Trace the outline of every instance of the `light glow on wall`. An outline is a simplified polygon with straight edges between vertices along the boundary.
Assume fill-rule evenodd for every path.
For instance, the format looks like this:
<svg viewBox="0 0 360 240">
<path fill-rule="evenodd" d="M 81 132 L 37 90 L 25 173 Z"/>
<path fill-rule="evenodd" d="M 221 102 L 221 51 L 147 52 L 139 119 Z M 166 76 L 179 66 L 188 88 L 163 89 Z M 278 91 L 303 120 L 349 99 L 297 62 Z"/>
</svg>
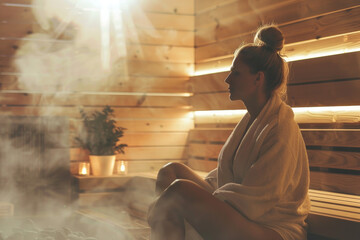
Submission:
<svg viewBox="0 0 360 240">
<path fill-rule="evenodd" d="M 296 123 L 356 123 L 360 122 L 360 105 L 355 105 L 353 106 L 335 106 L 313 107 L 296 107 L 292 108 L 295 116 L 294 116 Z M 247 110 L 242 109 L 240 110 L 222 110 L 196 111 L 194 112 L 195 122 L 198 123 L 236 123 L 246 114 Z"/>
</svg>

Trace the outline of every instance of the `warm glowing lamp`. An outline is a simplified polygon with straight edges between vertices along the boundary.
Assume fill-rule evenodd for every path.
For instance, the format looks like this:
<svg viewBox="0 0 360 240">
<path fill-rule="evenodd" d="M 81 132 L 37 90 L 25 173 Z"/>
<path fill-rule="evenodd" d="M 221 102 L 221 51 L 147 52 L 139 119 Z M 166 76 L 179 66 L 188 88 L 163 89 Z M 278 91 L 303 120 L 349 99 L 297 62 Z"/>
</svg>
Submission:
<svg viewBox="0 0 360 240">
<path fill-rule="evenodd" d="M 90 173 L 90 166 L 89 162 L 80 162 L 79 165 L 79 170 L 78 174 L 81 176 L 88 176 Z"/>
<path fill-rule="evenodd" d="M 117 174 L 122 175 L 124 175 L 128 173 L 128 162 L 126 161 L 118 161 L 117 164 Z"/>
</svg>

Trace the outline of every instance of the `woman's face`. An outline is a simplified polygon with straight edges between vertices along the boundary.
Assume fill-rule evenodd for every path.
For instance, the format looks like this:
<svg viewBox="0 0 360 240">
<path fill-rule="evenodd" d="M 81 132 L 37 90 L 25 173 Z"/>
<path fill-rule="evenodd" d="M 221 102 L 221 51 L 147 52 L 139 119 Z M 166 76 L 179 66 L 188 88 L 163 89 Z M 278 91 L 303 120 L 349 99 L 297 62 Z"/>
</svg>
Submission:
<svg viewBox="0 0 360 240">
<path fill-rule="evenodd" d="M 254 93 L 256 89 L 256 85 L 255 83 L 257 76 L 257 74 L 253 74 L 250 72 L 250 68 L 240 60 L 239 59 L 235 59 L 231 68 L 230 74 L 227 77 L 225 81 L 229 86 L 230 98 L 232 100 L 240 100 L 245 101 L 249 99 Z"/>
</svg>

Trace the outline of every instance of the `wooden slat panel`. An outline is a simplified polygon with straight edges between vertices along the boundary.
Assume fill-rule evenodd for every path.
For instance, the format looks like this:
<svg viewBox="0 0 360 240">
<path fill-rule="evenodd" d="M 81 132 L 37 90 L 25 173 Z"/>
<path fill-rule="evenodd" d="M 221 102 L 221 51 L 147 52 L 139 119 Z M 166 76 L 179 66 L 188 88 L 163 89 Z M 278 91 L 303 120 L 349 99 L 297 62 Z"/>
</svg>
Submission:
<svg viewBox="0 0 360 240">
<path fill-rule="evenodd" d="M 334 0 L 309 0 L 305 1 L 283 0 L 281 1 L 258 1 L 254 2 L 240 1 L 234 1 L 228 4 L 224 4 L 216 9 L 199 14 L 197 14 L 196 21 L 197 36 L 196 43 L 197 46 L 202 45 L 236 35 L 249 32 L 255 30 L 260 22 L 264 23 L 275 22 L 282 25 L 290 22 L 294 22 L 347 8 L 357 6 L 359 3 L 355 0 L 346 0 L 341 2 Z M 230 26 L 232 26 L 239 26 L 236 28 Z"/>
<path fill-rule="evenodd" d="M 220 151 L 223 145 L 213 144 L 202 144 L 190 143 L 188 152 L 191 157 L 203 157 L 206 159 L 204 160 L 213 159 L 217 159 Z"/>
<path fill-rule="evenodd" d="M 194 58 L 194 51 L 193 47 L 183 47 L 160 45 L 155 46 L 135 44 L 127 44 L 126 48 L 127 59 L 136 61 L 140 60 L 144 61 L 161 62 L 186 63 L 192 63 Z M 4 39 L 0 39 L 0 54 L 10 56 L 14 55 L 17 50 L 18 49 L 25 45 L 40 45 L 39 39 L 27 38 L 23 40 L 6 38 Z M 61 49 L 65 49 L 70 47 L 76 44 L 72 41 L 64 41 L 54 40 L 49 42 L 55 49 L 59 49 L 58 50 L 59 57 L 62 54 Z M 52 56 L 56 55 L 56 52 L 48 52 L 48 54 Z M 29 53 L 36 56 L 37 52 Z M 41 50 L 37 50 L 41 53 L 47 53 L 45 52 L 41 52 Z M 74 59 L 76 56 L 74 53 Z"/>
<path fill-rule="evenodd" d="M 184 0 L 180 1 L 176 0 L 168 0 L 165 2 L 161 0 L 136 0 L 135 3 L 140 7 L 146 11 L 161 12 L 171 13 L 178 14 L 194 14 L 195 10 L 195 3 L 194 5 L 195 0 Z"/>
<path fill-rule="evenodd" d="M 228 87 L 228 84 L 224 82 L 230 72 L 231 71 L 227 71 L 225 72 L 221 72 L 217 73 L 198 76 L 192 77 L 190 78 L 191 84 L 192 89 L 194 93 L 219 92 L 217 91 L 227 91 Z"/>
<path fill-rule="evenodd" d="M 127 41 L 129 43 L 151 44 L 156 45 L 166 45 L 177 46 L 190 47 L 194 46 L 194 36 L 195 34 L 193 30 L 162 29 L 156 29 L 148 30 L 150 29 L 132 28 L 134 29 L 126 28 L 124 34 Z M 0 37 L 9 38 L 20 38 L 27 37 L 27 35 L 36 32 L 41 32 L 41 28 L 38 24 L 29 22 L 22 22 L 7 20 L 7 22 L 0 22 Z M 17 39 L 13 39 L 14 42 L 19 40 Z"/>
<path fill-rule="evenodd" d="M 311 171 L 310 176 L 311 181 L 310 182 L 310 188 L 313 189 L 329 191 L 341 193 L 360 195 L 360 185 L 358 184 L 360 181 L 360 175 L 341 174 L 333 173 L 317 172 Z"/>
<path fill-rule="evenodd" d="M 290 74 L 289 85 L 293 84 L 317 82 L 333 80 L 356 79 L 360 79 L 360 72 L 358 68 L 360 64 L 360 52 L 356 52 L 352 53 L 342 54 L 323 57 L 290 62 Z M 229 71 L 193 77 L 191 77 L 191 83 L 194 93 L 206 92 L 227 91 L 228 85 L 224 81 L 229 73 Z"/>
<path fill-rule="evenodd" d="M 329 146 L 352 147 L 360 147 L 360 130 L 356 129 L 340 130 L 320 130 L 316 129 L 312 130 L 306 130 L 302 129 L 302 135 L 306 144 L 306 145 Z"/>
<path fill-rule="evenodd" d="M 19 116 L 65 116 L 73 118 L 80 118 L 79 107 L 77 106 L 73 107 L 61 106 L 18 106 L 20 107 L 14 106 L 9 107 L 5 106 L 0 106 L 0 115 L 5 116 L 3 115 L 12 116 L 14 115 Z M 149 119 L 154 118 L 159 119 L 163 118 L 167 119 L 180 118 L 187 118 L 191 119 L 191 115 L 189 115 L 189 110 L 185 109 L 161 108 L 123 108 L 113 107 L 114 111 L 114 115 L 117 120 L 128 118 L 138 118 Z M 85 112 L 91 112 L 95 110 L 101 111 L 104 108 L 100 107 L 84 107 Z"/>
<path fill-rule="evenodd" d="M 183 156 L 185 148 L 184 146 L 180 146 L 174 147 L 170 146 L 162 146 L 158 147 L 129 147 L 125 148 L 125 154 L 117 154 L 116 158 L 120 160 L 158 160 L 169 159 L 167 160 L 174 159 L 183 159 Z M 71 161 L 87 161 L 88 157 L 87 153 L 81 148 L 70 148 L 70 157 Z"/>
<path fill-rule="evenodd" d="M 194 12 L 194 0 L 185 0 L 181 1 L 173 0 L 167 0 L 165 5 L 162 0 L 133 0 L 130 5 L 136 5 L 138 9 L 139 8 L 140 8 L 145 11 L 149 11 L 164 12 L 182 14 L 193 14 Z M 23 4 L 31 4 L 33 0 L 1 0 L 0 3 Z"/>
<path fill-rule="evenodd" d="M 178 77 L 169 78 L 165 77 L 160 78 L 152 77 L 118 77 L 114 76 L 106 81 L 99 81 L 99 79 L 93 79 L 83 80 L 75 79 L 69 84 L 70 80 L 64 81 L 63 85 L 59 87 L 58 82 L 50 77 L 41 76 L 44 83 L 40 86 L 27 87 L 31 90 L 38 90 L 47 89 L 47 91 L 54 89 L 60 89 L 65 91 L 86 92 L 118 92 L 163 93 L 184 93 L 189 92 L 189 82 L 187 77 L 184 78 Z M 2 73 L 4 75 L 0 75 L 1 90 L 22 90 L 25 88 L 22 83 L 25 81 L 19 82 L 18 78 L 23 77 L 20 75 L 13 75 Z M 39 79 L 35 76 L 23 76 L 26 80 L 27 83 L 33 81 L 36 83 L 40 83 Z M 36 88 L 40 87 L 40 89 Z"/>
<path fill-rule="evenodd" d="M 360 52 L 356 52 L 352 53 L 342 54 L 323 57 L 303 60 L 299 61 L 291 62 L 290 65 L 291 74 L 290 75 L 289 84 L 299 83 L 314 82 L 324 81 L 328 80 L 351 79 L 360 79 L 360 73 L 359 69 L 360 61 Z"/>
<path fill-rule="evenodd" d="M 201 160 L 197 159 L 189 158 L 187 165 L 193 169 L 199 171 L 209 172 L 217 167 L 217 162 L 215 161 Z"/>
<path fill-rule="evenodd" d="M 307 150 L 309 161 L 310 166 L 313 167 L 335 168 L 337 169 L 360 170 L 360 152 L 353 152 L 335 151 L 313 150 Z"/>
<path fill-rule="evenodd" d="M 231 133 L 233 129 L 195 129 L 189 131 L 189 142 L 202 142 L 202 141 L 206 143 L 215 142 L 221 142 L 225 143 L 225 142 Z"/>
<path fill-rule="evenodd" d="M 333 82 L 314 84 L 302 85 L 288 86 L 288 101 L 290 105 L 294 107 L 313 106 L 338 106 L 355 105 L 360 103 L 360 79 L 358 80 L 338 82 Z"/>
<path fill-rule="evenodd" d="M 129 132 L 120 140 L 125 143 L 129 146 L 185 146 L 187 143 L 188 133 L 186 132 L 173 132 L 167 133 L 169 132 L 149 133 L 141 133 Z"/>
<path fill-rule="evenodd" d="M 202 110 L 216 110 L 237 109 L 245 109 L 245 107 L 242 101 L 230 101 L 228 92 L 219 92 L 219 93 L 197 94 L 191 97 L 191 105 L 193 106 L 195 111 Z"/>
<path fill-rule="evenodd" d="M 146 95 L 140 96 L 132 96 L 96 95 L 74 94 L 59 94 L 61 93 L 53 94 L 28 94 L 6 93 L 0 93 L 0 97 L 2 104 L 13 105 L 44 105 L 42 106 L 57 105 L 69 106 L 73 105 L 77 106 L 81 105 L 90 106 L 109 105 L 116 106 L 138 107 L 140 106 L 149 107 L 153 106 L 162 107 L 188 106 L 188 98 L 184 97 L 169 97 L 147 96 Z"/>
<path fill-rule="evenodd" d="M 126 143 L 130 147 L 140 147 L 147 146 L 145 147 L 156 146 L 185 146 L 187 143 L 188 132 L 184 131 L 185 132 L 150 132 L 152 133 L 144 132 L 131 132 L 125 131 L 124 135 L 118 143 Z M 77 135 L 74 131 L 69 137 L 70 147 L 77 147 L 79 146 L 75 139 Z"/>
<path fill-rule="evenodd" d="M 360 80 L 352 80 L 354 81 L 333 82 L 329 82 L 316 84 L 296 85 L 288 87 L 288 102 L 291 107 L 337 106 L 341 106 L 352 105 L 360 103 Z M 218 93 L 195 94 L 191 100 L 192 104 L 196 110 L 209 110 L 244 109 L 244 107 L 240 101 L 229 101 L 229 92 L 216 92 Z"/>
<path fill-rule="evenodd" d="M 152 77 L 156 78 L 163 77 L 179 77 L 184 78 L 190 76 L 194 68 L 194 64 L 190 63 L 172 63 L 168 62 L 166 63 L 143 61 L 134 61 L 120 60 L 113 64 L 113 68 L 114 74 L 124 77 L 126 72 L 127 75 L 138 77 Z M 7 74 L 8 75 L 20 74 L 20 72 L 16 70 L 14 66 L 5 66 L 5 68 L 0 66 L 1 75 Z M 27 74 L 33 75 L 38 72 L 31 72 Z M 46 73 L 40 72 L 41 76 L 45 76 Z M 58 71 L 64 70 L 63 68 L 59 67 Z M 106 77 L 106 75 L 103 76 Z"/>
<path fill-rule="evenodd" d="M 284 34 L 287 44 L 291 43 L 308 40 L 321 38 L 338 34 L 342 34 L 357 31 L 359 30 L 360 18 L 360 6 L 351 10 L 347 10 L 334 13 L 322 17 L 318 17 L 281 26 L 280 27 Z M 252 33 L 247 35 L 235 36 L 233 38 L 206 45 L 202 47 L 197 47 L 195 51 L 195 62 L 198 62 L 220 56 L 231 55 L 241 42 L 245 41 L 246 42 L 252 41 Z M 304 31 L 299 31 L 300 28 Z M 326 26 L 332 26 L 330 28 Z"/>
<path fill-rule="evenodd" d="M 119 126 L 126 127 L 127 131 L 140 132 L 164 132 L 168 131 L 173 132 L 178 132 L 187 131 L 193 128 L 193 121 L 190 119 L 161 119 L 127 119 L 125 120 L 123 119 L 117 122 Z M 79 120 L 70 120 L 70 129 L 75 132 L 77 128 L 81 125 Z"/>
<path fill-rule="evenodd" d="M 164 28 L 173 29 L 190 30 L 194 29 L 194 15 L 184 15 L 168 13 L 142 12 L 144 11 L 133 11 L 131 12 L 123 12 L 124 19 L 132 20 L 134 25 L 143 28 L 147 27 L 154 28 Z M 12 6 L 2 5 L 0 11 L 0 20 L 10 20 L 21 19 L 20 21 L 27 22 L 25 21 L 33 22 L 35 18 L 32 14 L 31 6 L 20 6 L 14 7 Z M 75 13 L 79 15 L 81 14 L 82 18 L 86 19 L 85 15 L 89 15 L 88 19 L 92 16 L 96 17 L 100 13 L 97 11 L 89 11 L 78 9 Z"/>
</svg>

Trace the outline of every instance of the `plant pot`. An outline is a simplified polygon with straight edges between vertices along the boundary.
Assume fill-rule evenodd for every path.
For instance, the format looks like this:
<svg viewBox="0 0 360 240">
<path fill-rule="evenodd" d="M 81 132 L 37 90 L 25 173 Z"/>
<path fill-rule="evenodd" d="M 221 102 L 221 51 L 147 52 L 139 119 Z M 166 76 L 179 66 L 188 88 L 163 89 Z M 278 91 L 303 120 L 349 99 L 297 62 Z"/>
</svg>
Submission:
<svg viewBox="0 0 360 240">
<path fill-rule="evenodd" d="M 92 173 L 94 176 L 110 176 L 114 173 L 113 172 L 115 161 L 115 155 L 102 156 L 90 155 L 90 161 L 91 165 Z"/>
</svg>

